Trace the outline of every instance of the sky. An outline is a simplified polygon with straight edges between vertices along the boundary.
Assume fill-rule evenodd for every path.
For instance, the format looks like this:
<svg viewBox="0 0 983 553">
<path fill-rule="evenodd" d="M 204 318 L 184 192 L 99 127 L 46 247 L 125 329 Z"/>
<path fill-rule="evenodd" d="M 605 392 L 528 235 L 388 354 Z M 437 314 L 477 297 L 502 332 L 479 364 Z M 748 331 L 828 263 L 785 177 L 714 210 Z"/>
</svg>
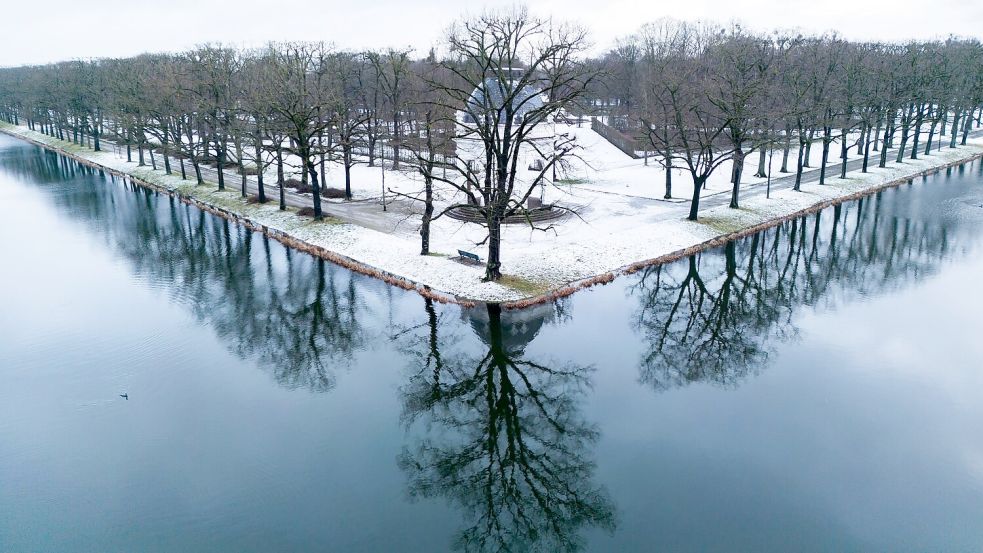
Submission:
<svg viewBox="0 0 983 553">
<path fill-rule="evenodd" d="M 0 35 L 0 67 L 84 58 L 123 57 L 145 52 L 180 51 L 207 42 L 256 47 L 270 40 L 321 40 L 345 49 L 412 47 L 421 55 L 440 42 L 445 30 L 455 19 L 490 8 L 514 6 L 515 1 L 487 0 L 361 0 L 88 0 L 2 0 L 4 21 Z M 588 28 L 596 51 L 602 51 L 643 24 L 666 16 L 685 20 L 706 19 L 724 23 L 735 21 L 757 30 L 798 29 L 813 33 L 835 31 L 849 39 L 898 41 L 944 37 L 953 34 L 983 39 L 983 0 L 613 0 L 530 0 L 524 4 L 535 14 L 579 23 Z"/>
</svg>

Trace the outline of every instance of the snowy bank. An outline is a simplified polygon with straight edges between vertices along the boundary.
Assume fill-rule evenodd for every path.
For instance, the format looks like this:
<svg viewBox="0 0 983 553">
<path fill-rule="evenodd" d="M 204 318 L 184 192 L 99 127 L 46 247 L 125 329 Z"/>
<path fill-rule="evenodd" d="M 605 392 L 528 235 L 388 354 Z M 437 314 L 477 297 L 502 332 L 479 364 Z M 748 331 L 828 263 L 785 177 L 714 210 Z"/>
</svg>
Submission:
<svg viewBox="0 0 983 553">
<path fill-rule="evenodd" d="M 473 245 L 484 237 L 481 227 L 443 218 L 433 223 L 430 256 L 419 256 L 418 222 L 404 213 L 379 214 L 383 224 L 371 229 L 332 217 L 320 222 L 296 214 L 295 208 L 280 212 L 275 203 L 255 204 L 246 202 L 235 187 L 220 192 L 211 184 L 201 185 L 131 162 L 111 151 L 99 152 L 20 127 L 0 123 L 0 131 L 63 153 L 81 162 L 103 168 L 264 233 L 288 245 L 442 301 L 471 302 L 502 302 L 514 308 L 564 295 L 595 283 L 602 283 L 645 266 L 675 259 L 824 207 L 905 182 L 909 179 L 983 156 L 983 146 L 978 139 L 954 149 L 944 148 L 920 159 L 888 164 L 886 168 L 871 167 L 869 173 L 850 172 L 845 180 L 829 174 L 826 185 L 804 184 L 801 193 L 785 188 L 773 189 L 768 199 L 759 185 L 744 192 L 741 209 L 731 209 L 724 203 L 708 202 L 697 223 L 684 219 L 689 205 L 611 191 L 597 185 L 566 187 L 563 200 L 586 207 L 579 217 L 566 218 L 548 233 L 510 224 L 503 233 L 503 271 L 506 275 L 501 283 L 482 282 L 483 267 L 466 265 L 452 259 L 458 248 L 481 252 Z"/>
</svg>

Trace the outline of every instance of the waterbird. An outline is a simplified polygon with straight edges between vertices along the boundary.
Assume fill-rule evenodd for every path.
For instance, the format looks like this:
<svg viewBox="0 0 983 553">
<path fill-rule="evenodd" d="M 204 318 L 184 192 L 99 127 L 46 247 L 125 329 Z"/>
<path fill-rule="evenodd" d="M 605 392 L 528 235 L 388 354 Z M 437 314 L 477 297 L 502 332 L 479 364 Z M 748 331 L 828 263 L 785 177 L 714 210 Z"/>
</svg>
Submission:
<svg viewBox="0 0 983 553">
<path fill-rule="evenodd" d="M 124 394 L 120 394 L 120 397 L 126 400 L 128 400 L 128 393 L 122 393 Z"/>
</svg>

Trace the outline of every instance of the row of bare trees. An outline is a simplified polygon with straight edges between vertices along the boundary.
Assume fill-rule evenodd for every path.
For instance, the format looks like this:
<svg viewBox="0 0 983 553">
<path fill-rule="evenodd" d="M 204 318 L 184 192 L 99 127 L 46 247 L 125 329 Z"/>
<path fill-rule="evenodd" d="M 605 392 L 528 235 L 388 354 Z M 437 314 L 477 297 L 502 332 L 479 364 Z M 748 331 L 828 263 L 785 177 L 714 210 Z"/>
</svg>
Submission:
<svg viewBox="0 0 983 553">
<path fill-rule="evenodd" d="M 323 168 L 326 157 L 337 157 L 346 168 L 346 197 L 351 197 L 351 166 L 360 161 L 375 165 L 380 137 L 392 137 L 396 145 L 404 127 L 413 123 L 404 121 L 411 71 L 408 51 L 353 52 L 337 51 L 322 43 L 276 43 L 252 51 L 207 44 L 182 54 L 149 54 L 126 59 L 74 61 L 43 66 L 11 68 L 0 71 L 0 101 L 4 119 L 67 140 L 101 149 L 100 139 L 107 133 L 125 148 L 130 159 L 135 148 L 139 164 L 158 164 L 153 152 L 161 153 L 165 171 L 172 173 L 171 157 L 178 159 L 182 176 L 187 176 L 186 161 L 202 184 L 201 166 L 207 163 L 226 168 L 237 167 L 240 175 L 257 174 L 259 201 L 267 201 L 261 170 L 275 163 L 279 186 L 285 179 L 285 163 L 301 173 L 301 182 L 313 190 L 315 217 L 321 217 L 320 194 L 326 185 Z M 220 190 L 226 187 L 224 172 L 215 173 Z"/>
<path fill-rule="evenodd" d="M 203 183 L 202 166 L 214 166 L 218 188 L 226 188 L 226 169 L 235 170 L 243 197 L 248 195 L 247 175 L 255 175 L 256 201 L 268 201 L 265 170 L 275 168 L 280 209 L 287 209 L 286 184 L 311 193 L 311 215 L 322 219 L 327 163 L 339 163 L 344 169 L 344 198 L 352 199 L 353 166 L 384 164 L 421 175 L 422 188 L 401 198 L 421 204 L 421 254 L 429 254 L 431 221 L 455 209 L 474 210 L 487 230 L 486 280 L 501 278 L 502 226 L 508 218 L 532 220 L 530 198 L 577 148 L 571 134 L 556 133 L 544 143 L 541 130 L 571 112 L 611 115 L 609 120 L 664 165 L 666 196 L 672 196 L 672 170 L 685 168 L 694 182 L 689 218 L 697 219 L 701 191 L 715 170 L 731 161 L 731 207 L 738 207 L 747 157 L 757 154 L 756 176 L 765 176 L 766 153 L 781 151 L 781 172 L 794 172 L 797 191 L 814 145 L 821 150 L 819 183 L 824 185 L 830 155 L 841 158 L 839 177 L 846 177 L 848 150 L 856 146 L 866 172 L 872 151 L 883 168 L 892 149 L 896 160 L 930 154 L 947 134 L 950 148 L 965 140 L 983 113 L 983 48 L 978 41 L 960 40 L 898 44 L 848 42 L 834 35 L 811 37 L 779 33 L 764 36 L 738 28 L 664 20 L 647 25 L 596 60 L 587 55 L 588 38 L 584 29 L 530 16 L 523 8 L 465 18 L 450 26 L 442 49 L 419 59 L 403 48 L 354 53 L 311 42 L 275 43 L 251 51 L 208 44 L 181 54 L 149 54 L 126 59 L 80 61 L 0 70 L 0 118 L 99 150 L 106 135 L 138 162 Z M 519 164 L 530 149 L 541 158 L 534 175 Z M 437 188 L 450 192 L 438 205 Z"/>
<path fill-rule="evenodd" d="M 203 182 L 202 166 L 214 165 L 218 189 L 226 189 L 226 169 L 237 169 L 242 196 L 248 196 L 247 175 L 256 175 L 257 202 L 268 201 L 264 170 L 275 165 L 280 208 L 286 209 L 285 185 L 289 171 L 300 174 L 298 189 L 311 192 L 311 212 L 316 219 L 323 218 L 322 195 L 327 186 L 325 164 L 334 161 L 344 167 L 344 197 L 352 199 L 352 167 L 359 163 L 375 165 L 381 157 L 393 167 L 422 174 L 423 190 L 403 198 L 423 203 L 421 254 L 429 253 L 430 221 L 455 208 L 475 209 L 488 232 L 487 280 L 500 279 L 502 226 L 506 218 L 524 214 L 532 191 L 572 148 L 569 140 L 541 152 L 544 162 L 537 179 L 518 178 L 519 152 L 531 148 L 535 127 L 548 121 L 582 94 L 593 74 L 583 60 L 585 31 L 531 16 L 522 8 L 461 20 L 450 28 L 442 58 L 432 51 L 425 59 L 412 59 L 408 50 L 391 49 L 365 52 L 339 51 L 319 42 L 276 43 L 250 51 L 208 44 L 182 54 L 149 54 L 126 59 L 80 61 L 0 70 L 0 118 L 98 150 L 107 135 L 126 152 L 127 159 L 156 168 L 161 157 L 164 171 Z M 456 156 L 455 139 L 469 140 L 480 154 L 467 159 Z M 434 184 L 442 185 L 454 194 L 448 205 L 435 208 Z"/>
<path fill-rule="evenodd" d="M 849 42 L 833 34 L 815 37 L 784 33 L 754 34 L 738 26 L 725 27 L 665 20 L 644 26 L 596 62 L 606 70 L 607 80 L 590 92 L 593 99 L 603 99 L 614 125 L 639 140 L 640 148 L 655 152 L 666 171 L 666 197 L 670 197 L 672 168 L 687 170 L 695 183 L 689 219 L 697 218 L 701 189 L 718 166 L 733 161 L 731 207 L 739 207 L 740 185 L 747 155 L 758 152 L 756 175 L 764 178 L 766 153 L 781 149 L 781 172 L 795 172 L 794 190 L 799 190 L 813 144 L 821 149 L 819 184 L 825 184 L 830 155 L 841 158 L 839 177 L 846 178 L 848 149 L 854 147 L 863 158 L 862 170 L 866 173 L 871 152 L 879 153 L 879 167 L 887 166 L 889 148 L 899 163 L 906 156 L 914 159 L 941 146 L 941 136 L 949 129 L 948 146 L 964 143 L 983 110 L 983 47 L 977 40 L 950 40 L 899 44 Z M 789 169 L 789 154 L 798 150 L 794 167 Z"/>
</svg>

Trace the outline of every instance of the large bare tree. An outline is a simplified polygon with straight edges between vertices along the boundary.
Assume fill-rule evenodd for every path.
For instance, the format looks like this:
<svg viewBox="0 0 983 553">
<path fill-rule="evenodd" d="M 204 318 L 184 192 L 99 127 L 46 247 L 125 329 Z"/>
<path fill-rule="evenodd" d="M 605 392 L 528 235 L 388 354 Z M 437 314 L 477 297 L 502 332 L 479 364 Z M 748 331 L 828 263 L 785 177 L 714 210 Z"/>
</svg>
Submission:
<svg viewBox="0 0 983 553">
<path fill-rule="evenodd" d="M 316 219 L 323 218 L 320 186 L 317 177 L 317 157 L 326 147 L 321 140 L 323 133 L 333 122 L 329 116 L 335 93 L 330 81 L 328 72 L 330 51 L 324 43 L 284 43 L 270 45 L 266 54 L 268 61 L 268 82 L 279 85 L 266 87 L 268 96 L 264 101 L 273 115 L 282 122 L 282 130 L 289 138 L 289 146 L 278 146 L 278 150 L 296 155 L 311 177 L 311 186 L 313 193 L 313 214 Z"/>
<path fill-rule="evenodd" d="M 561 160 L 575 151 L 573 137 L 543 136 L 557 115 L 577 101 L 597 73 L 580 58 L 587 46 L 586 32 L 579 28 L 531 16 L 526 10 L 517 8 L 509 11 L 488 13 L 459 21 L 451 28 L 447 40 L 449 57 L 439 63 L 453 77 L 446 80 L 434 80 L 429 83 L 438 93 L 443 107 L 457 112 L 458 159 L 450 176 L 436 178 L 458 189 L 467 200 L 449 205 L 444 211 L 460 207 L 471 207 L 477 210 L 487 231 L 487 256 L 485 280 L 494 281 L 501 278 L 502 226 L 508 217 L 530 213 L 527 201 Z M 520 175 L 520 161 L 527 152 L 535 152 L 541 161 L 531 175 Z"/>
</svg>

